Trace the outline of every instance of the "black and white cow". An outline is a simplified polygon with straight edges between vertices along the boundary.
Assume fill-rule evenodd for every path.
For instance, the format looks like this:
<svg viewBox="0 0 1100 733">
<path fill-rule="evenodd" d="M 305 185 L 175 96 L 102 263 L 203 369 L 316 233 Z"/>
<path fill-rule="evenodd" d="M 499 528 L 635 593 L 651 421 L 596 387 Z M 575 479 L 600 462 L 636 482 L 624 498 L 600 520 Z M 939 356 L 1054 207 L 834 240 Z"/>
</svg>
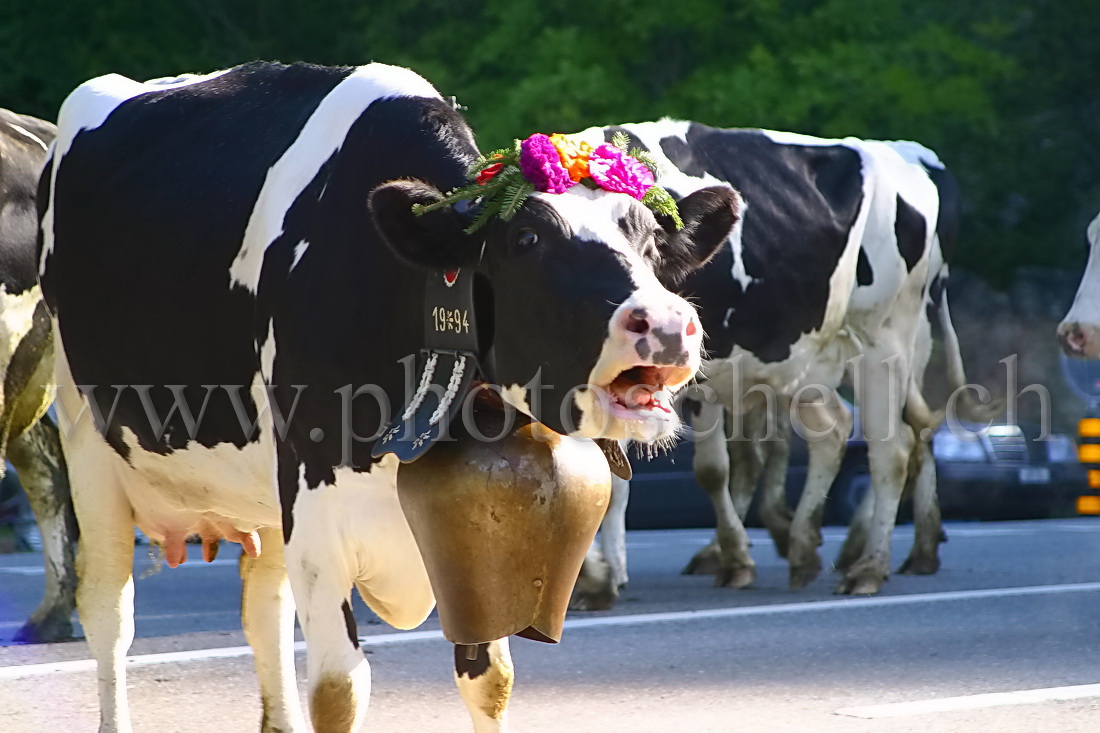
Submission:
<svg viewBox="0 0 1100 733">
<path fill-rule="evenodd" d="M 62 105 L 55 149 L 42 180 L 40 273 L 56 329 L 58 394 L 80 534 L 78 608 L 98 669 L 102 731 L 129 731 L 123 656 L 133 637 L 131 557 L 133 524 L 163 547 L 169 566 L 185 562 L 185 537 L 198 532 L 208 558 L 222 536 L 244 546 L 242 618 L 263 690 L 263 731 L 306 730 L 293 681 L 290 586 L 307 643 L 310 713 L 315 731 L 355 731 L 365 717 L 370 671 L 358 644 L 348 599 L 353 585 L 373 611 L 398 628 L 416 627 L 435 604 L 425 567 L 396 498 L 396 458 L 371 459 L 373 439 L 390 420 L 382 404 L 402 405 L 408 377 L 401 361 L 422 347 L 426 273 L 456 270 L 475 279 L 475 308 L 483 349 L 506 398 L 556 431 L 583 437 L 661 439 L 678 429 L 667 402 L 698 366 L 701 336 L 694 309 L 662 284 L 675 282 L 713 255 L 737 220 L 738 197 L 726 188 L 704 189 L 679 203 L 685 227 L 678 231 L 631 197 L 577 186 L 562 195 L 534 194 L 510 222 L 495 220 L 475 236 L 463 232 L 470 222 L 464 206 L 414 216 L 412 205 L 440 201 L 442 192 L 464 184 L 477 151 L 471 129 L 429 83 L 409 70 L 379 64 L 340 68 L 254 63 L 211 74 L 140 83 L 112 74 L 82 84 Z M 501 731 L 512 674 L 506 638 L 456 655 L 456 680 L 479 731 Z M 650 401 L 627 398 L 638 387 L 654 395 Z"/>
<path fill-rule="evenodd" d="M 911 458 L 926 453 L 916 439 L 935 424 L 914 376 L 927 360 L 927 353 L 916 359 L 918 337 L 927 321 L 925 302 L 939 210 L 937 189 L 928 170 L 939 167 L 934 155 L 917 144 L 825 139 L 759 130 L 719 130 L 694 123 L 665 121 L 623 126 L 633 139 L 662 159 L 667 169 L 658 180 L 669 190 L 681 194 L 722 181 L 739 188 L 745 200 L 745 215 L 722 253 L 685 283 L 681 291 L 698 304 L 708 339 L 706 372 L 711 404 L 704 404 L 695 423 L 706 431 L 695 447 L 696 478 L 710 493 L 718 518 L 719 584 L 741 587 L 753 582 L 754 566 L 741 520 L 763 469 L 767 488 L 761 512 L 772 528 L 781 525 L 782 549 L 791 561 L 791 584 L 799 588 L 818 574 L 819 509 L 839 468 L 852 418 L 830 393 L 854 364 L 875 489 L 872 520 L 839 586 L 842 592 L 876 592 L 888 572 L 890 535 Z M 804 498 L 791 523 L 782 490 L 786 465 L 783 419 L 767 421 L 767 413 L 792 416 L 817 436 L 810 443 L 810 462 Z M 919 552 L 933 552 L 933 560 L 909 558 L 914 570 L 932 566 L 940 534 L 936 512 L 928 512 L 927 534 L 936 540 L 919 544 Z M 735 413 L 736 440 L 727 442 L 721 426 L 723 408 Z M 596 128 L 581 134 L 599 140 L 618 128 Z M 624 580 L 621 559 L 612 558 L 612 575 Z M 913 157 L 918 151 L 928 160 L 928 169 Z M 771 442 L 760 443 L 759 436 L 770 432 Z M 613 552 L 622 544 L 604 539 Z"/>
<path fill-rule="evenodd" d="M 1088 225 L 1086 232 L 1088 253 L 1087 264 L 1072 306 L 1057 328 L 1057 335 L 1063 350 L 1066 354 L 1073 357 L 1094 359 L 1100 357 L 1100 213 Z"/>
<path fill-rule="evenodd" d="M 935 153 L 922 145 L 907 141 L 896 141 L 887 143 L 918 171 L 926 174 L 935 185 L 938 202 L 938 213 L 935 223 L 923 222 L 922 226 L 935 229 L 929 256 L 928 280 L 914 344 L 912 363 L 913 390 L 922 395 L 926 371 L 933 349 L 933 324 L 938 326 L 942 340 L 946 381 L 952 396 L 948 408 L 955 418 L 985 423 L 1004 411 L 1005 402 L 1001 399 L 981 403 L 968 388 L 960 346 L 950 313 L 948 290 L 950 275 L 950 259 L 956 246 L 961 222 L 962 203 L 958 182 Z M 934 418 L 923 416 L 924 428 L 915 427 L 919 439 L 910 462 L 910 470 L 906 487 L 912 494 L 915 530 L 913 547 L 898 572 L 916 574 L 933 574 L 941 567 L 937 549 L 944 537 L 937 495 L 935 464 L 929 432 L 920 436 L 920 430 L 933 430 L 942 418 L 942 412 Z M 874 514 L 873 508 L 874 494 L 870 491 L 857 510 L 837 562 L 837 568 L 846 568 L 860 557 Z M 872 286 L 873 272 L 865 278 L 857 278 L 857 287 L 853 299 L 858 302 L 864 289 Z M 807 512 L 819 516 L 819 506 L 810 506 Z M 896 228 L 898 238 L 904 237 L 900 222 Z"/>
<path fill-rule="evenodd" d="M 70 496 L 57 428 L 44 414 L 53 398 L 53 344 L 49 318 L 38 283 L 35 250 L 37 227 L 35 200 L 38 179 L 56 130 L 50 122 L 0 109 L 0 372 L 5 378 L 0 400 L 0 467 L 6 455 L 17 471 L 41 530 L 45 560 L 45 594 L 42 602 L 14 638 L 26 642 L 59 641 L 71 637 L 75 587 Z"/>
<path fill-rule="evenodd" d="M 957 239 L 961 207 L 958 183 L 932 150 L 910 141 L 885 142 L 913 167 L 918 179 L 924 174 L 937 186 L 938 214 L 934 224 L 921 218 L 869 221 L 861 247 L 856 285 L 849 307 L 857 313 L 867 304 L 884 300 L 876 291 L 875 271 L 901 271 L 903 253 L 897 242 L 920 236 L 922 232 L 934 229 L 929 256 L 928 279 L 912 352 L 912 377 L 914 390 L 922 395 L 925 372 L 932 352 L 932 322 L 938 324 L 943 338 L 946 372 L 950 387 L 961 397 L 951 402 L 958 418 L 984 422 L 1003 409 L 1003 403 L 978 404 L 964 388 L 966 378 L 956 332 L 951 319 L 946 290 L 949 277 L 948 259 Z M 756 435 L 754 440 L 729 442 L 731 469 L 730 490 L 738 510 L 746 509 L 762 472 L 764 476 L 760 505 L 762 517 L 783 557 L 791 557 L 791 586 L 797 589 L 813 579 L 820 570 L 820 561 L 813 548 L 821 541 L 816 533 L 794 537 L 794 555 L 790 553 L 791 518 L 784 489 L 788 443 L 784 440 L 761 440 Z M 900 572 L 929 575 L 939 569 L 938 546 L 943 536 L 936 493 L 935 466 L 929 441 L 922 438 L 915 445 L 906 485 L 913 495 L 916 532 L 912 549 Z M 873 518 L 874 492 L 868 492 L 856 515 L 836 567 L 846 569 L 861 556 Z M 825 494 L 805 492 L 797 510 L 795 528 L 803 533 L 822 516 Z M 909 417 L 916 431 L 933 429 L 940 418 L 926 413 L 923 403 L 917 405 L 918 415 Z M 717 545 L 699 553 L 688 568 L 699 570 L 717 563 Z M 846 408 L 837 403 L 829 412 L 847 424 Z M 750 424 L 763 434 L 767 431 L 758 414 Z M 848 140 L 844 143 L 877 146 L 883 143 Z M 747 548 L 747 536 L 738 540 Z M 790 425 L 779 426 L 789 434 Z M 779 410 L 780 419 L 789 413 Z M 893 232 L 882 229 L 885 223 Z"/>
</svg>

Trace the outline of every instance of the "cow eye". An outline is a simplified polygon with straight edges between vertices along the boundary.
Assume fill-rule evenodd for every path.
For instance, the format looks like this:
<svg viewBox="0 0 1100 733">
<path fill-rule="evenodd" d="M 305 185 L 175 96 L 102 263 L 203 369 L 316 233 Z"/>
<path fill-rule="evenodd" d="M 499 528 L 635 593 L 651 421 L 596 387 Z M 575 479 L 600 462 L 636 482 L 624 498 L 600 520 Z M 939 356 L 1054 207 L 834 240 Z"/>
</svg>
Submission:
<svg viewBox="0 0 1100 733">
<path fill-rule="evenodd" d="M 523 228 L 516 233 L 515 240 L 516 245 L 521 248 L 529 248 L 537 244 L 539 238 L 537 233 L 533 229 L 527 228 Z"/>
</svg>

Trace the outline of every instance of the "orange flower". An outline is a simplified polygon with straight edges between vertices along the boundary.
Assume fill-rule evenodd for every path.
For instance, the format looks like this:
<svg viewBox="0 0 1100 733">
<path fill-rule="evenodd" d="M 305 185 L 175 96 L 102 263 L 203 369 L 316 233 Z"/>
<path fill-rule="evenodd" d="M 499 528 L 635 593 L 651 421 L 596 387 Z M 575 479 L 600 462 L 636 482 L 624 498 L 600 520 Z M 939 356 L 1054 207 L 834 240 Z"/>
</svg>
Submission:
<svg viewBox="0 0 1100 733">
<path fill-rule="evenodd" d="M 561 158 L 562 165 L 567 171 L 572 181 L 577 182 L 584 178 L 589 176 L 588 162 L 592 147 L 586 142 L 572 140 L 564 135 L 555 133 L 549 136 L 550 141 L 556 148 Z"/>
</svg>

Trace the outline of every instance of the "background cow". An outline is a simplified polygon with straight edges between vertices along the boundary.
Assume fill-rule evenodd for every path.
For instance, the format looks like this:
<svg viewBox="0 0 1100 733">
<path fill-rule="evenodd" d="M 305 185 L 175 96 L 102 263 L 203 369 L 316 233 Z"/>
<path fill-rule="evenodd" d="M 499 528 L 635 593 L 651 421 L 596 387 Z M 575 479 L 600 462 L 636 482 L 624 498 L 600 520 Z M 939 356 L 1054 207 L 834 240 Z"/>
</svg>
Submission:
<svg viewBox="0 0 1100 733">
<path fill-rule="evenodd" d="M 870 408 L 871 425 L 899 439 L 875 441 L 876 491 L 842 555 L 842 591 L 873 592 L 886 576 L 889 536 L 899 496 L 908 475 L 919 487 L 916 542 L 904 567 L 911 572 L 933 572 L 938 567 L 939 517 L 935 499 L 934 467 L 927 442 L 914 439 L 937 423 L 919 391 L 931 344 L 930 319 L 935 312 L 945 331 L 950 381 L 957 387 L 966 382 L 944 292 L 947 272 L 940 246 L 954 244 L 958 211 L 957 187 L 934 153 L 914 143 L 827 140 L 756 130 L 715 130 L 698 124 L 667 121 L 624 126 L 631 135 L 664 158 L 668 169 L 660 181 L 672 191 L 687 190 L 717 177 L 739 187 L 747 205 L 743 224 L 731 237 L 728 253 L 690 279 L 684 291 L 697 298 L 709 339 L 707 374 L 728 381 L 732 363 L 735 388 L 718 399 L 697 422 L 707 436 L 695 445 L 696 478 L 712 497 L 719 520 L 718 540 L 695 557 L 686 572 L 718 572 L 718 584 L 741 587 L 753 582 L 754 566 L 741 520 L 763 472 L 761 514 L 791 566 L 791 585 L 800 588 L 820 572 L 818 524 L 824 499 L 840 465 L 852 420 L 846 409 L 815 394 L 795 407 L 804 426 L 814 432 L 806 490 L 792 521 L 784 494 L 789 408 L 798 391 L 811 383 L 834 389 L 848 359 L 874 357 L 893 365 L 878 383 L 863 370 L 859 399 Z M 607 519 L 602 539 L 612 573 L 582 578 L 578 607 L 606 606 L 617 583 L 626 580 L 620 517 Z M 727 441 L 721 422 L 722 406 L 735 411 L 735 440 Z M 616 504 L 625 507 L 625 486 L 618 482 Z M 891 470 L 884 473 L 882 453 L 885 449 Z M 610 131 L 595 129 L 583 134 L 594 137 Z"/>
<path fill-rule="evenodd" d="M 922 395 L 925 372 L 932 353 L 932 328 L 935 321 L 943 338 L 947 383 L 959 398 L 953 404 L 957 417 L 982 423 L 1004 410 L 1002 400 L 980 406 L 963 387 L 967 379 L 947 299 L 948 259 L 956 244 L 960 220 L 961 204 L 957 182 L 934 152 L 914 142 L 885 142 L 920 174 L 927 175 L 936 186 L 938 209 L 936 222 L 908 220 L 901 216 L 869 225 L 860 251 L 856 285 L 849 308 L 856 313 L 883 298 L 875 271 L 900 271 L 904 265 L 897 241 L 916 236 L 914 229 L 934 230 L 929 256 L 929 268 L 912 351 L 912 390 Z M 786 474 L 787 440 L 730 442 L 731 488 L 735 502 L 747 508 L 762 468 L 767 466 L 760 513 L 782 556 L 787 557 L 791 523 L 783 484 Z M 930 434 L 942 416 L 920 415 L 914 427 L 918 439 L 911 456 L 905 489 L 913 497 L 915 524 L 914 545 L 899 571 L 917 574 L 934 573 L 939 567 L 938 546 L 943 536 L 936 493 L 935 465 L 931 450 Z M 792 562 L 791 585 L 797 589 L 814 578 L 821 565 L 811 548 L 821 542 L 817 533 L 826 495 L 805 492 L 795 515 L 802 518 L 799 529 L 808 535 L 794 541 L 804 560 Z M 835 565 L 844 570 L 861 556 L 874 513 L 874 493 L 869 491 L 854 517 L 850 532 Z M 716 549 L 708 548 L 697 555 L 689 567 L 697 571 L 714 563 Z M 846 144 L 880 146 L 880 142 L 862 142 L 849 139 Z M 844 444 L 840 444 L 837 465 L 843 456 Z M 883 225 L 892 226 L 892 238 Z M 735 477 L 739 472 L 748 476 L 739 480 Z"/>
<path fill-rule="evenodd" d="M 0 109 L 0 372 L 5 376 L 0 400 L 0 471 L 5 455 L 15 467 L 40 528 L 45 556 L 45 598 L 14 638 L 20 642 L 57 642 L 71 636 L 75 586 L 71 500 L 57 429 L 45 412 L 53 398 L 53 345 L 49 319 L 38 282 L 35 255 L 37 228 L 35 199 L 38 177 L 57 129 L 50 122 Z"/>
<path fill-rule="evenodd" d="M 420 624 L 435 603 L 422 560 L 397 501 L 395 457 L 370 457 L 391 406 L 404 404 L 409 377 L 401 361 L 423 347 L 426 280 L 450 272 L 474 280 L 474 306 L 483 363 L 508 400 L 559 433 L 663 439 L 679 427 L 667 402 L 698 366 L 702 334 L 693 308 L 665 288 L 713 256 L 737 219 L 738 197 L 727 187 L 704 189 L 681 199 L 682 231 L 630 197 L 576 186 L 561 195 L 535 193 L 510 221 L 495 220 L 472 236 L 468 209 L 451 205 L 417 217 L 411 207 L 442 201 L 442 192 L 463 185 L 478 153 L 469 127 L 424 79 L 407 70 L 379 64 L 341 68 L 256 63 L 219 72 L 142 84 L 113 74 L 87 82 L 70 95 L 60 111 L 58 140 L 42 181 L 40 272 L 57 333 L 59 409 L 72 425 L 64 432 L 80 535 L 78 610 L 98 666 L 102 730 L 129 730 L 123 657 L 132 639 L 132 525 L 163 546 L 170 567 L 186 561 L 185 536 L 199 533 L 208 559 L 222 536 L 244 545 L 242 618 L 261 682 L 265 731 L 305 729 L 294 688 L 287 572 L 306 641 L 311 716 L 316 731 L 354 731 L 364 717 L 370 678 L 349 606 L 352 585 L 381 618 L 402 629 Z M 479 731 L 501 730 L 513 676 L 506 638 L 456 653 L 456 680 Z M 650 399 L 629 399 L 640 388 Z"/>
<path fill-rule="evenodd" d="M 1100 213 L 1088 225 L 1086 233 L 1088 253 L 1087 264 L 1071 308 L 1058 326 L 1057 333 L 1064 352 L 1070 356 L 1081 358 L 1100 358 L 1100 253 Z"/>
</svg>

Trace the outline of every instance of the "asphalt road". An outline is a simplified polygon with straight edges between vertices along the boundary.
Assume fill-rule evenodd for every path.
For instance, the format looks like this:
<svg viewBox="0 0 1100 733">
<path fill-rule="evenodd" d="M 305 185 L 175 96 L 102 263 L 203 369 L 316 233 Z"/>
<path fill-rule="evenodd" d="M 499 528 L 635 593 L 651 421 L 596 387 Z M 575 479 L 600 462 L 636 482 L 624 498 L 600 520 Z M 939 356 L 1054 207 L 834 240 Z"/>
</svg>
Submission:
<svg viewBox="0 0 1100 733">
<path fill-rule="evenodd" d="M 759 578 L 755 588 L 744 591 L 712 588 L 708 578 L 680 576 L 677 571 L 708 534 L 697 530 L 635 532 L 630 535 L 631 582 L 616 610 L 570 614 L 563 642 L 556 646 L 513 640 L 518 680 L 510 711 L 513 730 L 530 732 L 773 731 L 931 732 L 946 731 L 1086 731 L 1100 729 L 1100 521 L 1077 519 L 1005 523 L 948 524 L 941 573 L 930 577 L 894 576 L 876 598 L 833 597 L 834 576 L 826 573 L 801 593 L 786 590 L 786 570 L 762 532 L 752 531 Z M 129 688 L 137 731 L 258 730 L 259 708 L 255 679 L 236 617 L 239 587 L 232 556 L 204 566 L 195 555 L 182 568 L 146 574 L 152 564 L 139 546 L 136 564 L 138 628 Z M 365 730 L 397 733 L 469 730 L 465 710 L 450 678 L 451 652 L 432 618 L 416 633 L 395 633 L 357 604 L 358 627 L 373 670 L 373 693 Z M 0 733 L 96 730 L 95 678 L 81 641 L 66 644 L 0 647 Z M 7 639 L 36 602 L 42 580 L 37 555 L 0 555 L 0 640 Z M 895 565 L 907 553 L 912 528 L 902 527 L 894 540 Z M 828 562 L 840 547 L 841 530 L 828 529 L 822 553 Z"/>
</svg>

